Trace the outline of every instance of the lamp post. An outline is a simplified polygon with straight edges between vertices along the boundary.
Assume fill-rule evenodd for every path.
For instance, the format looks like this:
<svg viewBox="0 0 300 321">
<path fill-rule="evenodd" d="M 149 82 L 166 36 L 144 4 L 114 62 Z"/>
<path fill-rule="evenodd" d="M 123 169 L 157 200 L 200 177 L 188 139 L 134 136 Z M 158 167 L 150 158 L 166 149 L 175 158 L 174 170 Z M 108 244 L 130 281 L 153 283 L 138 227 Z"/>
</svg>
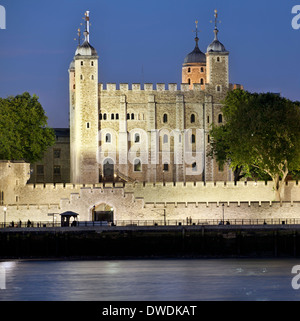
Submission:
<svg viewBox="0 0 300 321">
<path fill-rule="evenodd" d="M 223 202 L 222 206 L 222 210 L 223 218 L 222 223 L 224 226 L 224 206 L 225 206 Z"/>
<path fill-rule="evenodd" d="M 6 225 L 6 214 L 7 208 L 5 205 L 4 210 L 4 228 Z"/>
</svg>

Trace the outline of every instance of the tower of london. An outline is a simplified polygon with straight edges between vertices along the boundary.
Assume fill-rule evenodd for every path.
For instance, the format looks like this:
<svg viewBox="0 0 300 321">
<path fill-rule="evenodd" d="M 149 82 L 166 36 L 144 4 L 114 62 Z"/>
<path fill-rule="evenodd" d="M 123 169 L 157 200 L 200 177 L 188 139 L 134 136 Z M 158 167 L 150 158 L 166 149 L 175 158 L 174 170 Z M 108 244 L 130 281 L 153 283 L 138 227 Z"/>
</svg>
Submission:
<svg viewBox="0 0 300 321">
<path fill-rule="evenodd" d="M 272 182 L 256 181 L 234 181 L 234 176 L 229 166 L 220 167 L 209 155 L 211 141 L 210 134 L 211 125 L 223 124 L 222 103 L 229 91 L 243 86 L 229 83 L 229 52 L 227 46 L 220 42 L 216 11 L 211 43 L 204 50 L 200 45 L 196 21 L 196 35 L 191 44 L 191 52 L 183 54 L 181 69 L 182 73 L 181 84 L 146 83 L 142 84 L 114 83 L 102 84 L 99 63 L 103 63 L 100 52 L 91 45 L 89 15 L 88 10 L 85 15 L 84 42 L 79 41 L 69 68 L 69 110 L 70 128 L 56 129 L 56 144 L 48 149 L 43 160 L 34 164 L 6 161 L 0 162 L 0 209 L 6 215 L 4 220 L 41 221 L 52 224 L 64 213 L 75 213 L 80 221 L 87 222 L 105 221 L 116 224 L 173 224 L 192 222 L 200 224 L 203 220 L 220 221 L 220 217 L 225 214 L 227 220 L 261 219 L 272 220 L 284 218 L 292 220 L 298 217 L 300 205 L 299 198 L 300 185 L 293 181 L 287 182 L 281 202 L 277 202 Z"/>
<path fill-rule="evenodd" d="M 229 84 L 229 53 L 218 38 L 217 11 L 215 11 L 215 24 L 213 41 L 208 45 L 205 54 L 199 47 L 199 40 L 196 20 L 196 33 L 194 50 L 185 56 L 182 66 L 182 78 L 180 87 L 175 83 L 165 84 L 109 83 L 105 85 L 97 81 L 102 77 L 98 73 L 98 62 L 101 57 L 90 42 L 89 11 L 85 15 L 86 24 L 83 43 L 79 43 L 69 69 L 70 113 L 70 183 L 90 184 L 113 181 L 140 182 L 232 181 L 232 173 L 228 167 L 219 168 L 214 160 L 207 157 L 210 141 L 209 132 L 211 125 L 224 122 L 221 110 L 222 101 L 233 86 Z"/>
</svg>

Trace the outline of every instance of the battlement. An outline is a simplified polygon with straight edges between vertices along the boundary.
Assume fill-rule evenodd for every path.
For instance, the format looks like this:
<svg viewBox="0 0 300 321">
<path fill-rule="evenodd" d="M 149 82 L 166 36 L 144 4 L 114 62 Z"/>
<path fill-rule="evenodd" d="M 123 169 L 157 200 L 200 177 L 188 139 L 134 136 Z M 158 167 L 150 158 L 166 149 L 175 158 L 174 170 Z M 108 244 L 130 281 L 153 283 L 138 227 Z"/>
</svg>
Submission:
<svg viewBox="0 0 300 321">
<path fill-rule="evenodd" d="M 110 188 L 141 189 L 152 189 L 165 187 L 166 189 L 179 188 L 203 188 L 207 189 L 212 188 L 233 188 L 237 189 L 242 188 L 273 188 L 273 181 L 243 181 L 233 182 L 219 181 L 213 182 L 209 181 L 207 182 L 199 181 L 196 182 L 148 182 L 126 183 L 118 182 L 112 183 L 112 182 L 93 184 L 52 183 L 42 184 L 27 184 L 26 188 L 33 190 L 77 190 L 83 188 L 97 189 Z M 300 187 L 299 181 L 287 181 L 286 184 L 287 187 Z"/>
<path fill-rule="evenodd" d="M 167 84 L 163 83 L 156 83 L 158 84 L 148 83 L 143 84 L 137 83 L 130 84 L 128 83 L 122 83 L 118 85 L 115 83 L 110 83 L 104 84 L 100 83 L 99 86 L 101 91 L 113 92 L 114 91 L 119 91 L 123 92 L 130 91 L 134 92 L 139 91 L 143 91 L 147 92 L 152 91 L 162 92 L 166 91 L 171 92 L 175 92 L 179 91 L 182 92 L 186 92 L 191 90 L 198 91 L 202 91 L 201 86 L 200 84 L 193 84 L 193 89 L 190 89 L 189 84 L 180 84 L 180 86 L 179 87 L 177 83 L 171 83 Z"/>
</svg>

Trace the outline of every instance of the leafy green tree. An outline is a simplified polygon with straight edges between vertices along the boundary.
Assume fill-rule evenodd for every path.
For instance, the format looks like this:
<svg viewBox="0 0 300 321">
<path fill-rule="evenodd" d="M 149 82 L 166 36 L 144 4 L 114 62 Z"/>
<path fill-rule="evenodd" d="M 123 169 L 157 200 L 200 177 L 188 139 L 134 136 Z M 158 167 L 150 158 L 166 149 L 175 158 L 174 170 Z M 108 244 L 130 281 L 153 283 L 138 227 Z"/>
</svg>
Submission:
<svg viewBox="0 0 300 321">
<path fill-rule="evenodd" d="M 221 164 L 229 163 L 232 169 L 242 168 L 244 175 L 254 178 L 269 178 L 273 180 L 277 199 L 281 201 L 281 196 L 288 173 L 300 170 L 300 110 L 299 105 L 276 94 L 269 93 L 257 94 L 238 89 L 228 92 L 224 102 L 223 113 L 226 124 L 219 126 L 213 126 L 210 133 L 212 140 L 210 155 L 216 158 L 217 162 Z"/>
<path fill-rule="evenodd" d="M 0 159 L 9 160 L 24 160 L 32 163 L 42 158 L 45 151 L 55 143 L 55 131 L 47 126 L 47 118 L 41 105 L 38 101 L 38 97 L 34 95 L 31 97 L 29 93 L 26 92 L 21 95 L 4 99 L 0 98 Z"/>
</svg>

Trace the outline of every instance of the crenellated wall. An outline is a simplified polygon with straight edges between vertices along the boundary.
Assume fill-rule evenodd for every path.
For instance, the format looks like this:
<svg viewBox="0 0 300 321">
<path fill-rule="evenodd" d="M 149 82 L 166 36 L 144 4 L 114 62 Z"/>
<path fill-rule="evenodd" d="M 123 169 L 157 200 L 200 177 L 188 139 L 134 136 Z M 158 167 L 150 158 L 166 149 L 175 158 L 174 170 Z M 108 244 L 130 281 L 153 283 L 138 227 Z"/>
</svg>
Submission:
<svg viewBox="0 0 300 321">
<path fill-rule="evenodd" d="M 48 215 L 55 213 L 59 220 L 59 214 L 65 211 L 73 211 L 79 214 L 79 220 L 92 220 L 92 208 L 104 203 L 114 209 L 114 220 L 163 220 L 165 214 L 167 220 L 184 220 L 188 217 L 194 220 L 203 219 L 219 219 L 224 207 L 225 217 L 229 219 L 270 219 L 274 218 L 287 219 L 300 219 L 300 184 L 295 181 L 288 181 L 285 187 L 282 203 L 274 201 L 275 197 L 272 182 L 238 182 L 235 186 L 234 182 L 204 182 L 150 183 L 137 183 L 75 184 L 27 184 L 29 164 L 23 163 L 7 163 L 1 162 L 1 190 L 4 194 L 4 199 L 0 206 L 0 222 L 4 221 L 4 207 L 6 207 L 6 222 L 13 221 L 47 221 L 52 222 L 54 216 Z"/>
<path fill-rule="evenodd" d="M 163 83 L 157 83 L 155 84 L 151 83 L 147 83 L 143 84 L 143 86 L 139 83 L 135 83 L 131 84 L 127 83 L 121 83 L 117 85 L 116 83 L 110 83 L 104 84 L 100 83 L 98 88 L 102 91 L 114 91 L 118 90 L 123 91 L 157 91 L 159 92 L 164 91 L 168 91 L 172 92 L 177 91 L 186 91 L 186 92 L 190 91 L 190 87 L 189 84 L 183 84 L 185 83 L 181 83 L 179 87 L 177 83 L 171 83 L 167 84 Z M 193 84 L 193 90 L 200 91 L 201 91 L 201 85 L 197 83 Z"/>
</svg>

